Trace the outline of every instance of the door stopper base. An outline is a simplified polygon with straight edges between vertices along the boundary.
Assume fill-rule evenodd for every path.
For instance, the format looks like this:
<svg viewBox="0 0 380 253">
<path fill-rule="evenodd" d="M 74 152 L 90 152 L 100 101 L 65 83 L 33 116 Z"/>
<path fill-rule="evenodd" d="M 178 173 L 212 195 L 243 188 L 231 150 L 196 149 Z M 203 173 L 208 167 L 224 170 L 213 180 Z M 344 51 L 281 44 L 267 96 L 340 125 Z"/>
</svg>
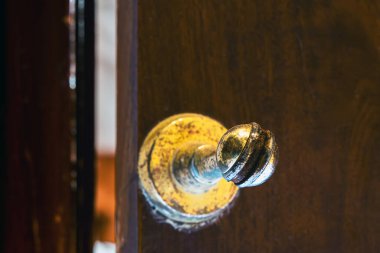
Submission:
<svg viewBox="0 0 380 253">
<path fill-rule="evenodd" d="M 202 228 L 213 223 L 226 213 L 233 204 L 238 194 L 239 188 L 259 185 L 268 179 L 274 171 L 278 157 L 278 151 L 273 136 L 269 131 L 261 129 L 259 125 L 255 123 L 240 125 L 233 128 L 228 131 L 222 124 L 208 117 L 199 114 L 185 113 L 172 116 L 162 121 L 151 130 L 145 139 L 140 149 L 138 167 L 140 187 L 158 221 L 170 224 L 177 230 L 191 232 Z"/>
</svg>

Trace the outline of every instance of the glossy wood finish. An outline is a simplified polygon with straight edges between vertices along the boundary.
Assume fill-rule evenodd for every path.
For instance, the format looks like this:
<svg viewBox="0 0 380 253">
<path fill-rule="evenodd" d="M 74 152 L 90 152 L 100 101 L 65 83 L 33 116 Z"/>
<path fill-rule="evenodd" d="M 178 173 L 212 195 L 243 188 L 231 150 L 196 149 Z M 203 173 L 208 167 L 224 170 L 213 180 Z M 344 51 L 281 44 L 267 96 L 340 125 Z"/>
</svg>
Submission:
<svg viewBox="0 0 380 253">
<path fill-rule="evenodd" d="M 123 159 L 124 163 L 119 161 L 119 169 L 127 168 L 129 184 L 137 180 L 131 170 L 135 163 L 134 133 L 138 132 L 138 141 L 140 145 L 148 132 L 157 122 L 173 114 L 185 112 L 203 113 L 219 120 L 229 127 L 241 123 L 256 121 L 276 135 L 280 151 L 280 161 L 275 176 L 262 186 L 243 190 L 234 208 L 218 224 L 193 234 L 178 233 L 169 226 L 154 221 L 143 198 L 139 196 L 139 252 L 241 252 L 377 252 L 380 247 L 380 193 L 380 155 L 380 116 L 379 7 L 374 1 L 243 1 L 149 1 L 138 1 L 138 124 L 134 124 L 136 109 L 133 98 L 136 87 L 124 79 L 136 80 L 124 61 L 128 52 L 134 55 L 126 38 L 132 34 L 127 19 L 119 19 L 119 68 L 119 127 L 125 134 L 119 133 L 118 159 Z M 132 214 L 132 221 L 135 214 L 130 210 L 117 216 Z M 121 227 L 131 224 L 123 221 Z M 118 194 L 127 194 L 128 189 Z M 132 204 L 135 198 L 128 197 Z"/>
<path fill-rule="evenodd" d="M 6 175 L 5 192 L 5 232 L 2 236 L 5 242 L 5 249 L 1 252 L 12 253 L 34 253 L 75 252 L 75 201 L 72 185 L 73 178 L 71 173 L 73 169 L 70 160 L 70 121 L 72 110 L 68 81 L 69 67 L 69 32 L 67 20 L 68 6 L 68 1 L 50 1 L 46 0 L 30 1 L 6 1 L 6 68 L 7 75 L 6 86 L 6 141 L 5 146 L 7 162 L 4 167 Z"/>
<path fill-rule="evenodd" d="M 0 169 L 0 203 L 5 203 L 6 196 L 5 192 L 6 186 L 6 170 L 5 168 L 7 163 L 6 152 L 6 132 L 5 134 L 6 126 L 6 106 L 7 102 L 6 85 L 6 61 L 7 63 L 6 54 L 6 44 L 5 40 L 0 40 L 0 66 L 1 64 L 0 73 L 0 165 L 2 169 Z M 6 20 L 5 13 L 6 13 L 4 0 L 0 4 L 0 33 L 5 35 L 6 31 Z M 0 224 L 5 224 L 6 219 L 5 212 L 5 208 L 0 208 Z M 5 239 L 0 240 L 0 252 L 5 252 Z M 4 234 L 6 230 L 5 225 L 0 225 L 0 234 Z"/>
<path fill-rule="evenodd" d="M 117 135 L 116 158 L 116 231 L 117 253 L 137 252 L 138 248 L 138 230 L 137 201 L 137 158 L 138 154 L 137 145 L 138 136 L 137 113 L 137 0 L 131 0 L 125 1 L 119 0 L 117 10 Z"/>
<path fill-rule="evenodd" d="M 69 26 L 75 21 L 69 15 L 69 1 L 47 1 L 43 0 L 33 1 L 21 0 L 19 1 L 6 1 L 6 75 L 5 89 L 6 93 L 5 108 L 5 164 L 1 164 L 5 170 L 5 209 L 4 222 L 5 226 L 3 239 L 5 243 L 3 252 L 11 253 L 91 252 L 93 244 L 92 238 L 94 158 L 93 123 L 94 59 L 94 4 L 93 0 L 79 0 L 77 8 L 76 47 L 76 89 L 69 88 L 70 52 L 69 46 L 70 42 Z"/>
</svg>

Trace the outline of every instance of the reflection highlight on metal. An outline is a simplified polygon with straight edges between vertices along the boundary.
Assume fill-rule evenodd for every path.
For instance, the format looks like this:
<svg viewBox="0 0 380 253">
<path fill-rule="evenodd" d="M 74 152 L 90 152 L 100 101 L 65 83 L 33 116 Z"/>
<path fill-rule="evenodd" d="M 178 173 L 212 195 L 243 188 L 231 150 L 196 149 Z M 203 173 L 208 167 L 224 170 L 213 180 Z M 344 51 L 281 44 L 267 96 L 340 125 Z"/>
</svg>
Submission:
<svg viewBox="0 0 380 253">
<path fill-rule="evenodd" d="M 273 135 L 270 131 L 262 129 L 258 124 L 254 123 L 239 125 L 228 130 L 218 122 L 204 115 L 187 113 L 172 116 L 161 122 L 152 129 L 146 138 L 140 150 L 138 169 L 141 189 L 155 216 L 159 221 L 171 224 L 176 230 L 192 232 L 211 224 L 223 215 L 232 205 L 238 194 L 238 188 L 256 186 L 265 182 L 274 172 L 278 159 L 278 149 Z"/>
</svg>

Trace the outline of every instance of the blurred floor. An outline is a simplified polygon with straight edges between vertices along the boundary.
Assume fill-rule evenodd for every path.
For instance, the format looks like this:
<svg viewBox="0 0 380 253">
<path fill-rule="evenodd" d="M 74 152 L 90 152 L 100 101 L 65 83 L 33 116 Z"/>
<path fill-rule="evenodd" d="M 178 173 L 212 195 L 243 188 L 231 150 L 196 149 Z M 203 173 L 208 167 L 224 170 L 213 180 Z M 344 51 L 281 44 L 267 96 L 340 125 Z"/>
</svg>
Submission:
<svg viewBox="0 0 380 253">
<path fill-rule="evenodd" d="M 96 195 L 95 198 L 95 217 L 94 232 L 95 240 L 113 242 L 115 241 L 115 221 L 114 217 L 115 211 L 115 184 L 114 155 L 104 155 L 102 156 L 98 156 L 97 163 Z"/>
<path fill-rule="evenodd" d="M 114 160 L 116 137 L 116 85 L 115 81 L 116 65 L 115 59 L 116 45 L 116 0 L 96 0 L 96 26 L 95 30 L 96 60 L 95 70 L 96 74 L 95 108 L 96 116 L 95 128 L 96 136 L 96 148 L 97 154 L 95 212 L 94 239 L 98 241 L 103 241 L 114 242 L 115 222 L 114 218 L 115 204 L 115 177 Z"/>
</svg>

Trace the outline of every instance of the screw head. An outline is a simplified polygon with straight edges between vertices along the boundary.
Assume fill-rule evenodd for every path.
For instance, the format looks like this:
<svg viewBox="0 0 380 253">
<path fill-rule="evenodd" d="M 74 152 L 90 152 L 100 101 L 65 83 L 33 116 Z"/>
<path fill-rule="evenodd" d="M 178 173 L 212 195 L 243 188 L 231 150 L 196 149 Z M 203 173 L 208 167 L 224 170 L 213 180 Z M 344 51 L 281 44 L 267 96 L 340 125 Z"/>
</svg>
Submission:
<svg viewBox="0 0 380 253">
<path fill-rule="evenodd" d="M 278 148 L 276 144 L 274 136 L 270 131 L 262 129 L 257 123 L 251 123 L 236 126 L 230 129 L 224 134 L 219 142 L 216 152 L 217 164 L 223 175 L 227 181 L 233 181 L 238 187 L 247 187 L 260 185 L 270 178 L 274 171 L 278 161 Z"/>
</svg>

